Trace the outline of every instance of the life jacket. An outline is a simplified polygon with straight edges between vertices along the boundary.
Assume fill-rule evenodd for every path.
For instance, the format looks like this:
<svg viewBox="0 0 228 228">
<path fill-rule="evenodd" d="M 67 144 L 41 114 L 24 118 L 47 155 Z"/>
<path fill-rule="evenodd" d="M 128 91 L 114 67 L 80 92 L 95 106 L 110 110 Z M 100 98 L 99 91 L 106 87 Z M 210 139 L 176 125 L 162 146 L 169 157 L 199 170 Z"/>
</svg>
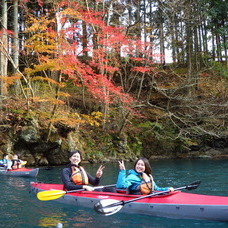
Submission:
<svg viewBox="0 0 228 228">
<path fill-rule="evenodd" d="M 73 166 L 72 168 L 72 172 L 71 179 L 76 185 L 88 185 L 89 183 L 88 176 L 86 172 L 83 167 L 79 166 L 81 167 L 77 167 Z"/>
<path fill-rule="evenodd" d="M 148 182 L 146 182 L 143 178 L 141 183 L 140 186 L 140 190 L 141 194 L 145 194 L 146 195 L 152 193 L 154 190 L 153 179 L 151 175 L 150 176 L 150 181 Z"/>
<path fill-rule="evenodd" d="M 11 160 L 12 162 L 12 167 L 10 168 L 15 169 L 21 168 L 21 161 L 19 160 Z"/>
<path fill-rule="evenodd" d="M 6 159 L 2 159 L 1 161 L 0 159 L 0 164 L 4 166 L 7 166 L 8 162 L 8 160 Z"/>
</svg>

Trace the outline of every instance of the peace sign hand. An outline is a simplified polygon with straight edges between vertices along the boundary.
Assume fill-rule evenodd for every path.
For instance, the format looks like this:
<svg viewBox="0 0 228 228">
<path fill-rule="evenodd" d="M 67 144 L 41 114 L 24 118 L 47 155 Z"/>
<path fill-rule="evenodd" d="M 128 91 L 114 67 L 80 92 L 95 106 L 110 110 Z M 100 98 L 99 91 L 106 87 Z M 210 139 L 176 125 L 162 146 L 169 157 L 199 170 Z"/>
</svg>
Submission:
<svg viewBox="0 0 228 228">
<path fill-rule="evenodd" d="M 125 170 L 125 167 L 123 159 L 122 161 L 118 161 L 120 170 Z"/>
<path fill-rule="evenodd" d="M 96 175 L 97 178 L 100 178 L 103 174 L 103 169 L 106 167 L 102 165 L 98 168 Z"/>
</svg>

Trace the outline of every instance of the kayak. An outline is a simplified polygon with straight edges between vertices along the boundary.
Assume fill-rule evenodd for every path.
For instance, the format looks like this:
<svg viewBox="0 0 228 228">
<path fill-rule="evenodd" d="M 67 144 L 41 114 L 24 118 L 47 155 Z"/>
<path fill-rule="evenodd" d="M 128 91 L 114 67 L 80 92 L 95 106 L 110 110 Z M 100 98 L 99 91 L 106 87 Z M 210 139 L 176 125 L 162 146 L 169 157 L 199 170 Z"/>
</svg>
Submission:
<svg viewBox="0 0 228 228">
<path fill-rule="evenodd" d="M 21 168 L 10 170 L 6 170 L 6 169 L 1 167 L 0 170 L 0 175 L 12 176 L 21 177 L 36 177 L 38 175 L 39 169 L 40 168 L 34 168 L 30 169 L 26 168 Z"/>
<path fill-rule="evenodd" d="M 194 219 L 218 221 L 228 221 L 228 197 L 224 196 L 203 195 L 201 194 L 188 193 L 180 191 L 175 191 L 167 194 L 163 194 L 145 198 L 138 200 L 134 200 L 139 197 L 143 198 L 142 195 L 131 195 L 124 193 L 111 192 L 93 191 L 87 191 L 81 190 L 76 192 L 69 191 L 58 198 L 54 199 L 54 200 L 62 203 L 69 204 L 79 207 L 83 207 L 96 208 L 94 206 L 103 200 L 118 201 L 122 202 L 133 201 L 128 204 L 126 204 L 122 207 L 120 212 L 141 214 L 150 216 L 174 218 L 189 219 Z M 50 184 L 31 182 L 31 191 L 35 194 L 44 191 L 55 191 L 61 190 L 63 193 L 63 185 L 59 184 Z"/>
</svg>

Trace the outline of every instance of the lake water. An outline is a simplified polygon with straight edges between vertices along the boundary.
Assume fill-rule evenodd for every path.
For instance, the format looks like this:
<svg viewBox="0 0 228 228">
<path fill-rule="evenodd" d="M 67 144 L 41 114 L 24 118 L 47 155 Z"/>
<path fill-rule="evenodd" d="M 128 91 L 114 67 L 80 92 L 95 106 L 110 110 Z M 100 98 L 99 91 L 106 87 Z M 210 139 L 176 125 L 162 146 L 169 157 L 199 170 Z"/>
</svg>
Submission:
<svg viewBox="0 0 228 228">
<path fill-rule="evenodd" d="M 84 227 L 93 228 L 91 227 L 106 228 L 122 227 L 141 228 L 145 228 L 149 227 L 156 228 L 186 227 L 193 228 L 209 227 L 223 228 L 228 227 L 228 223 L 196 220 L 173 219 L 130 214 L 123 214 L 121 211 L 111 216 L 103 216 L 98 214 L 92 209 L 82 208 L 78 208 L 71 205 L 66 205 L 52 201 L 39 201 L 34 194 L 30 194 L 30 181 L 37 181 L 47 183 L 61 183 L 60 174 L 63 167 L 53 167 L 51 170 L 41 169 L 36 179 L 0 176 L 1 183 L 0 194 L 0 227 L 30 228 L 43 227 L 55 227 L 58 222 L 63 223 L 63 228 Z M 192 190 L 191 193 L 195 193 L 228 196 L 228 160 L 222 160 L 157 160 L 151 162 L 153 170 L 153 175 L 157 185 L 165 187 L 166 186 L 180 187 L 198 180 L 202 181 L 201 185 L 196 190 Z M 115 184 L 119 168 L 117 164 L 110 164 L 105 164 L 106 167 L 100 185 Z M 99 165 L 84 164 L 84 168 L 93 175 L 94 175 Z M 133 163 L 126 163 L 126 169 L 133 168 Z"/>
</svg>

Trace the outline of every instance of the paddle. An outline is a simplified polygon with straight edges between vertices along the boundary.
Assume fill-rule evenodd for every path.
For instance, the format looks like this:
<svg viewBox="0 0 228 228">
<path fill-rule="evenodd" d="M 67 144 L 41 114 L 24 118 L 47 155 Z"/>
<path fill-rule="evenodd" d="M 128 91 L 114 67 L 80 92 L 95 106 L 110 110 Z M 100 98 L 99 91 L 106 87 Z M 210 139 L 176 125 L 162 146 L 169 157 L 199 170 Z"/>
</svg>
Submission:
<svg viewBox="0 0 228 228">
<path fill-rule="evenodd" d="M 68 193 L 79 192 L 79 191 L 83 191 L 86 189 L 79 189 L 77 190 L 65 191 L 61 190 L 57 190 L 43 191 L 37 193 L 37 198 L 42 201 L 54 200 L 59 198 Z M 115 184 L 111 184 L 113 185 L 110 185 L 94 187 L 95 190 L 98 189 L 106 187 L 111 187 L 115 186 Z"/>
<path fill-rule="evenodd" d="M 108 199 L 99 201 L 99 202 L 94 205 L 94 210 L 99 213 L 106 216 L 111 215 L 118 212 L 122 207 L 126 204 L 146 198 L 164 194 L 169 192 L 171 191 L 167 190 L 165 191 L 164 191 L 152 193 L 148 195 L 143 196 L 129 200 L 125 201 L 112 200 Z M 183 189 L 191 190 L 195 189 L 200 185 L 201 181 L 196 181 L 188 185 L 182 187 L 176 188 L 173 190 L 175 191 Z"/>
<path fill-rule="evenodd" d="M 23 166 L 27 164 L 27 161 L 22 161 L 20 165 Z"/>
</svg>

